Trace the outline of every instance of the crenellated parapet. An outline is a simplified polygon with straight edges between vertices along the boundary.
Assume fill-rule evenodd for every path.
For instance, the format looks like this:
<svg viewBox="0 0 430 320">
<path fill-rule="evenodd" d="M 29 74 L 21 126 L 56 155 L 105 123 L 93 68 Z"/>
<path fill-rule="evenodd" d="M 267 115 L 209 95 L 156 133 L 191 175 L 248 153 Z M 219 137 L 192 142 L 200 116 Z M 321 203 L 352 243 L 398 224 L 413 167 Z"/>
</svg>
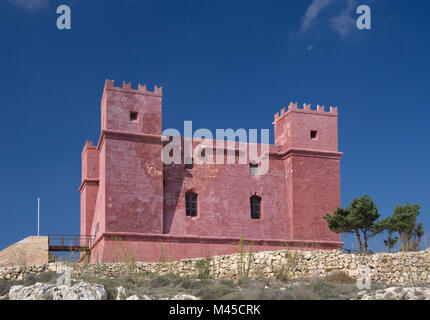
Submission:
<svg viewBox="0 0 430 320">
<path fill-rule="evenodd" d="M 329 111 L 325 111 L 325 106 L 323 105 L 317 105 L 317 106 L 316 110 L 311 108 L 311 104 L 307 104 L 305 103 L 303 104 L 303 108 L 299 108 L 297 101 L 296 103 L 290 102 L 287 111 L 285 107 L 281 109 L 281 111 L 276 113 L 274 116 L 274 122 L 276 122 L 285 116 L 287 113 L 292 112 L 301 112 L 319 114 L 331 116 L 338 116 L 338 108 L 336 107 L 330 106 Z"/>
<path fill-rule="evenodd" d="M 137 89 L 133 89 L 131 86 L 131 82 L 126 83 L 128 82 L 123 81 L 123 83 L 122 87 L 115 87 L 114 80 L 110 80 L 108 78 L 105 82 L 105 90 L 113 90 L 131 93 L 138 94 L 150 95 L 155 96 L 162 96 L 162 87 L 154 86 L 154 90 L 152 91 L 148 91 L 147 88 L 146 84 L 144 85 L 138 84 L 138 85 Z"/>
</svg>

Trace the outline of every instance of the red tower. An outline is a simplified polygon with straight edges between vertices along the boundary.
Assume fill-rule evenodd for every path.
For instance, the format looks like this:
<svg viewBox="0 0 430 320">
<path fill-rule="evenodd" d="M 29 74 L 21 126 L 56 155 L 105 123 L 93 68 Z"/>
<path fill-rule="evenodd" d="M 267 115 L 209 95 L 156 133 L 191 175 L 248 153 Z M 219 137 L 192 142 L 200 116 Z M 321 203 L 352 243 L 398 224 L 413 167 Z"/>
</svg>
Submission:
<svg viewBox="0 0 430 320">
<path fill-rule="evenodd" d="M 323 217 L 326 213 L 331 213 L 336 206 L 340 206 L 340 160 L 342 153 L 338 152 L 338 115 L 337 108 L 330 107 L 330 111 L 326 112 L 324 106 L 317 106 L 317 110 L 312 110 L 310 105 L 304 104 L 303 109 L 298 109 L 297 104 L 290 103 L 288 110 L 282 109 L 280 115 L 276 113 L 274 122 L 275 136 L 275 144 L 283 147 L 281 154 L 284 160 L 287 188 L 287 199 L 289 199 L 290 215 L 290 227 L 294 239 L 309 240 L 327 240 L 340 241 L 340 235 L 334 233 L 329 230 Z"/>
<path fill-rule="evenodd" d="M 298 109 L 296 104 L 290 104 L 288 110 L 275 115 L 275 145 L 267 146 L 269 170 L 260 176 L 248 152 L 245 162 L 225 163 L 202 163 L 189 166 L 183 164 L 162 164 L 162 147 L 168 143 L 162 137 L 162 89 L 155 87 L 153 93 L 140 84 L 137 90 L 132 89 L 130 84 L 123 83 L 123 88 L 114 87 L 114 81 L 106 80 L 101 105 L 101 133 L 97 147 L 87 141 L 82 154 L 81 215 L 81 234 L 94 234 L 95 240 L 91 246 L 91 261 L 118 261 L 130 256 L 137 260 L 157 261 L 161 258 L 176 259 L 225 254 L 237 252 L 238 242 L 241 237 L 254 244 L 255 251 L 282 249 L 287 245 L 293 248 L 311 249 L 315 248 L 338 249 L 342 244 L 340 237 L 329 230 L 323 216 L 340 204 L 340 158 L 342 154 L 338 152 L 337 131 L 337 108 L 311 110 L 310 105 L 305 105 L 303 109 Z M 207 140 L 215 143 L 207 150 L 218 157 L 216 140 Z M 236 143 L 233 153 L 237 161 L 239 155 L 239 143 Z M 198 147 L 199 141 L 192 141 L 193 152 Z M 260 152 L 264 146 L 258 145 Z"/>
</svg>

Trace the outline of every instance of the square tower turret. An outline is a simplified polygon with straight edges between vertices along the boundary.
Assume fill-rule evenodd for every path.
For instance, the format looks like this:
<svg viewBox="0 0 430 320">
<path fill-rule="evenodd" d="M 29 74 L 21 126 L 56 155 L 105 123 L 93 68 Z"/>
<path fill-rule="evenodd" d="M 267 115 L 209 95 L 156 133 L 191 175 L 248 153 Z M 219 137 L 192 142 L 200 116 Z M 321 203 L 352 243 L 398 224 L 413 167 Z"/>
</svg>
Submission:
<svg viewBox="0 0 430 320">
<path fill-rule="evenodd" d="M 114 87 L 114 80 L 106 80 L 101 105 L 102 110 L 101 125 L 102 130 L 121 131 L 119 132 L 142 134 L 161 135 L 162 129 L 162 88 L 155 86 L 153 92 L 147 90 L 145 85 L 143 86 L 139 84 L 137 90 L 131 89 L 131 83 L 123 82 L 123 88 Z"/>
<path fill-rule="evenodd" d="M 338 116 L 337 107 L 330 107 L 330 110 L 326 112 L 324 106 L 318 105 L 316 110 L 312 110 L 310 104 L 304 104 L 303 109 L 298 109 L 297 103 L 290 103 L 287 112 L 284 107 L 280 113 L 275 114 L 274 126 L 275 134 L 275 144 L 284 147 L 284 150 L 291 149 L 305 149 L 338 152 Z"/>
<path fill-rule="evenodd" d="M 340 236 L 330 231 L 323 216 L 333 211 L 340 203 L 340 160 L 342 153 L 338 152 L 338 113 L 337 108 L 332 107 L 326 112 L 323 106 L 318 105 L 316 110 L 312 110 L 310 104 L 304 104 L 303 109 L 298 109 L 297 103 L 290 103 L 288 110 L 282 109 L 280 114 L 275 114 L 274 124 L 275 134 L 275 144 L 282 147 L 281 156 L 283 160 L 287 186 L 287 199 L 289 203 L 291 222 L 290 226 L 294 238 L 302 240 L 313 240 L 340 241 Z"/>
</svg>

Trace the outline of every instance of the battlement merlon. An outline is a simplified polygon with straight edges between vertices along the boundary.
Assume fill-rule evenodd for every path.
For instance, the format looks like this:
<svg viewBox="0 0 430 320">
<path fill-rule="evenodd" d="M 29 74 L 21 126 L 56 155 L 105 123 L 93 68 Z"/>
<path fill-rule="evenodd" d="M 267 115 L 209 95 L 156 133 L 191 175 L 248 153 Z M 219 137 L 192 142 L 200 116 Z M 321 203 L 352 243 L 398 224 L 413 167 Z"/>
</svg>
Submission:
<svg viewBox="0 0 430 320">
<path fill-rule="evenodd" d="M 121 87 L 115 87 L 114 80 L 112 80 L 106 79 L 105 84 L 104 91 L 108 90 L 112 90 L 130 93 L 135 94 L 139 94 L 162 97 L 162 87 L 154 86 L 154 91 L 149 91 L 147 90 L 147 86 L 145 85 L 138 84 L 138 88 L 136 89 L 132 89 L 131 86 L 131 82 L 127 83 L 128 82 L 123 81 L 123 85 L 121 89 Z"/>
<path fill-rule="evenodd" d="M 275 123 L 291 112 L 299 112 L 315 114 L 319 114 L 329 116 L 338 116 L 338 108 L 336 107 L 330 106 L 330 107 L 329 111 L 325 111 L 325 107 L 323 104 L 322 106 L 318 105 L 316 110 L 312 109 L 310 104 L 303 104 L 303 108 L 298 108 L 298 103 L 296 102 L 297 103 L 290 102 L 289 106 L 287 111 L 284 106 L 281 110 L 279 114 L 279 112 L 274 115 L 274 120 L 273 124 Z"/>
<path fill-rule="evenodd" d="M 83 148 L 81 155 L 81 159 L 83 159 L 84 155 L 87 153 L 88 149 L 91 149 L 96 150 L 97 148 L 97 146 L 93 144 L 93 141 L 89 141 L 87 140 Z"/>
<path fill-rule="evenodd" d="M 81 179 L 82 183 L 88 180 L 93 180 L 99 178 L 99 154 L 96 147 L 92 141 L 86 141 L 82 153 L 82 172 Z"/>
</svg>

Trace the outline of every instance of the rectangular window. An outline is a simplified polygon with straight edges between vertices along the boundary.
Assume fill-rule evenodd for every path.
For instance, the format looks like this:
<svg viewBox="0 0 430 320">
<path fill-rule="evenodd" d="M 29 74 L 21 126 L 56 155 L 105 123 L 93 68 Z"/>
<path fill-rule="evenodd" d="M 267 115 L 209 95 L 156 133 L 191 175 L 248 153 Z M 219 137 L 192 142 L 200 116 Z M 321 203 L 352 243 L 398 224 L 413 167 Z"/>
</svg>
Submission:
<svg viewBox="0 0 430 320">
<path fill-rule="evenodd" d="M 137 121 L 138 119 L 138 112 L 131 111 L 130 114 L 130 121 Z"/>
<path fill-rule="evenodd" d="M 187 192 L 186 195 L 186 216 L 195 217 L 197 216 L 197 202 L 198 196 L 196 193 L 192 192 Z"/>
<path fill-rule="evenodd" d="M 253 176 L 258 175 L 258 162 L 256 161 L 250 161 L 249 165 L 250 167 L 250 175 Z"/>
<path fill-rule="evenodd" d="M 186 158 L 185 163 L 185 168 L 188 169 L 193 169 L 194 166 L 194 162 L 193 158 Z"/>
<path fill-rule="evenodd" d="M 314 130 L 312 130 L 310 134 L 311 139 L 313 140 L 317 140 L 318 136 L 318 131 Z"/>
<path fill-rule="evenodd" d="M 254 219 L 260 219 L 261 217 L 261 197 L 257 196 L 253 196 L 250 198 L 251 212 L 251 218 Z"/>
</svg>

